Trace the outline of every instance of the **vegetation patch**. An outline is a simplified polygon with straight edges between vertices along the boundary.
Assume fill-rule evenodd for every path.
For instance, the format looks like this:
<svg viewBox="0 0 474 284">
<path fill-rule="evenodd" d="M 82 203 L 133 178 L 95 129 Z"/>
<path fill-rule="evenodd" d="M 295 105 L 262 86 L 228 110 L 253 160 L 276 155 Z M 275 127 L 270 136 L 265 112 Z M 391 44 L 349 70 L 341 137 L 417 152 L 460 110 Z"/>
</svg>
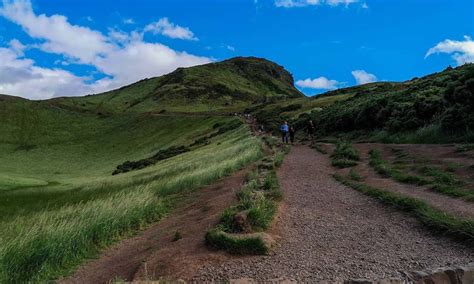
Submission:
<svg viewBox="0 0 474 284">
<path fill-rule="evenodd" d="M 127 161 L 122 164 L 117 166 L 117 167 L 112 174 L 113 175 L 124 173 L 134 170 L 138 170 L 155 164 L 160 161 L 173 157 L 191 150 L 187 147 L 183 146 L 174 146 L 166 149 L 161 150 L 150 158 L 143 159 L 136 161 Z"/>
<path fill-rule="evenodd" d="M 356 172 L 354 168 L 353 168 L 349 171 L 348 175 L 352 180 L 357 181 L 362 181 L 363 179 L 363 177 L 359 174 Z"/>
<path fill-rule="evenodd" d="M 417 185 L 426 185 L 430 183 L 430 180 L 422 177 L 405 173 L 393 167 L 387 162 L 381 158 L 380 151 L 372 149 L 369 153 L 369 160 L 370 158 L 369 164 L 373 167 L 376 172 L 385 177 L 393 178 L 395 180 L 404 183 L 412 184 Z"/>
<path fill-rule="evenodd" d="M 334 152 L 331 155 L 331 162 L 333 166 L 340 168 L 344 168 L 356 166 L 360 158 L 358 153 L 351 143 L 343 141 L 339 141 L 336 145 Z"/>
<path fill-rule="evenodd" d="M 221 249 L 234 254 L 267 254 L 272 242 L 268 235 L 261 233 L 269 228 L 277 211 L 278 203 L 283 198 L 283 194 L 278 182 L 275 169 L 281 165 L 285 154 L 289 151 L 289 147 L 283 144 L 279 150 L 271 149 L 275 153 L 271 158 L 267 157 L 261 160 L 257 165 L 257 169 L 247 174 L 245 184 L 237 194 L 238 203 L 226 209 L 222 215 L 219 224 L 214 228 L 208 231 L 206 235 L 206 242 L 211 248 Z"/>
<path fill-rule="evenodd" d="M 258 235 L 243 237 L 236 236 L 225 232 L 219 228 L 215 228 L 208 231 L 205 237 L 206 245 L 212 248 L 217 249 L 224 250 L 232 254 L 247 255 L 255 254 L 260 255 L 267 254 L 269 249 L 267 245 L 263 239 Z"/>
<path fill-rule="evenodd" d="M 428 186 L 431 190 L 449 196 L 457 198 L 462 198 L 468 201 L 474 201 L 474 193 L 463 189 L 464 182 L 456 178 L 456 176 L 452 173 L 433 166 L 422 166 L 417 168 L 417 171 L 423 176 L 409 174 L 392 166 L 386 161 L 382 159 L 379 151 L 375 150 L 371 150 L 369 153 L 370 159 L 370 164 L 374 169 L 375 171 L 383 176 L 392 178 L 399 182 L 421 186 Z"/>
<path fill-rule="evenodd" d="M 446 234 L 472 242 L 474 241 L 474 221 L 470 219 L 464 219 L 456 217 L 432 207 L 427 203 L 418 199 L 387 191 L 377 188 L 368 186 L 364 184 L 352 181 L 340 175 L 336 174 L 333 177 L 340 182 L 350 187 L 367 195 L 375 198 L 384 203 L 392 206 L 411 214 L 428 227 L 440 233 Z"/>
<path fill-rule="evenodd" d="M 335 103 L 301 118 L 297 123 L 303 123 L 310 118 L 314 121 L 318 128 L 318 132 L 323 136 L 335 135 L 342 133 L 353 133 L 360 137 L 367 137 L 386 143 L 423 143 L 474 142 L 474 111 L 474 64 L 466 64 L 457 68 L 451 68 L 438 73 L 401 83 L 380 82 L 342 89 L 332 92 L 328 92 L 325 96 L 338 95 L 353 95 L 349 99 Z"/>
</svg>

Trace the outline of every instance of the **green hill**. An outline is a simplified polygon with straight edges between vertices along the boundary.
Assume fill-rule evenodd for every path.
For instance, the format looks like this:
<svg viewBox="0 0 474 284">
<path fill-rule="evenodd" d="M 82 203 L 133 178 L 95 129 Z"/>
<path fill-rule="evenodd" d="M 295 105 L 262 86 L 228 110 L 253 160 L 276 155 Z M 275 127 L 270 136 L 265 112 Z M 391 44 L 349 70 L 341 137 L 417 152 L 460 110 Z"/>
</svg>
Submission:
<svg viewBox="0 0 474 284">
<path fill-rule="evenodd" d="M 141 112 L 152 111 L 196 112 L 219 111 L 238 111 L 252 104 L 273 100 L 300 97 L 305 96 L 294 87 L 292 75 L 281 66 L 265 59 L 250 57 L 238 57 L 220 62 L 187 68 L 179 68 L 173 72 L 160 77 L 145 79 L 125 87 L 101 94 L 77 98 L 61 98 L 50 100 L 50 104 L 60 107 L 85 111 L 92 111 L 103 114 L 128 111 Z"/>
<path fill-rule="evenodd" d="M 457 142 L 474 141 L 474 64 L 467 64 L 456 68 L 448 68 L 441 72 L 399 83 L 387 82 L 373 83 L 329 92 L 313 99 L 315 101 L 329 98 L 335 96 L 348 96 L 348 100 L 343 100 L 325 108 L 312 111 L 310 115 L 304 115 L 294 122 L 302 127 L 307 119 L 312 118 L 316 123 L 320 136 L 339 135 L 357 137 L 364 137 L 389 142 L 417 142 L 422 143 Z"/>
<path fill-rule="evenodd" d="M 0 282 L 24 282 L 56 279 L 86 258 L 93 256 L 103 247 L 159 219 L 173 208 L 175 201 L 188 192 L 208 184 L 257 160 L 262 156 L 261 141 L 251 135 L 249 128 L 238 119 L 230 116 L 181 114 L 175 112 L 226 111 L 242 110 L 247 106 L 257 102 L 304 96 L 294 88 L 292 76 L 280 66 L 266 60 L 254 58 L 236 58 L 222 62 L 178 70 L 162 77 L 147 79 L 111 92 L 85 97 L 67 97 L 41 101 L 32 101 L 12 96 L 0 95 L 0 214 Z M 158 115 L 163 110 L 174 113 Z"/>
</svg>

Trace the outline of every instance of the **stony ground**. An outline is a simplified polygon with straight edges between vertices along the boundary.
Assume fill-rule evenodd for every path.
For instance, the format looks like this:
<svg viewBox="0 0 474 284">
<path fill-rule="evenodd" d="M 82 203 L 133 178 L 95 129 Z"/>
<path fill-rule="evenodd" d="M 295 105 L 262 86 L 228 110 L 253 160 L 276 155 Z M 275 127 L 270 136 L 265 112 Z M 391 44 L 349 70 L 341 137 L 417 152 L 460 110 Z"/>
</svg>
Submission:
<svg viewBox="0 0 474 284">
<path fill-rule="evenodd" d="M 379 279 L 390 277 L 403 277 L 399 271 L 430 269 L 448 265 L 463 265 L 474 261 L 474 249 L 445 237 L 433 235 L 412 218 L 405 214 L 382 205 L 377 201 L 338 183 L 330 176 L 335 171 L 330 165 L 328 157 L 304 146 L 295 146 L 287 157 L 279 173 L 279 179 L 285 193 L 284 211 L 275 227 L 281 238 L 278 246 L 269 256 L 233 257 L 219 264 L 207 264 L 200 268 L 193 280 L 225 280 L 243 278 L 252 278 L 257 280 L 282 278 L 304 281 L 327 280 L 341 280 L 359 278 Z"/>
</svg>

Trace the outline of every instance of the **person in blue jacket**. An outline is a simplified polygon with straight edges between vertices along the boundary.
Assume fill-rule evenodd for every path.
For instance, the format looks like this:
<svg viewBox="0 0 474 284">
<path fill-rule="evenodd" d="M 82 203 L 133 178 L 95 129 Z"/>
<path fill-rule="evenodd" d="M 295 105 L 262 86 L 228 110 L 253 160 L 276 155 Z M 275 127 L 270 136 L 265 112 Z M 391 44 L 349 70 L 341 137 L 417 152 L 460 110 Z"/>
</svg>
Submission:
<svg viewBox="0 0 474 284">
<path fill-rule="evenodd" d="M 289 127 L 287 122 L 286 121 L 281 125 L 280 129 L 282 137 L 282 142 L 284 143 L 288 143 L 288 139 Z"/>
</svg>

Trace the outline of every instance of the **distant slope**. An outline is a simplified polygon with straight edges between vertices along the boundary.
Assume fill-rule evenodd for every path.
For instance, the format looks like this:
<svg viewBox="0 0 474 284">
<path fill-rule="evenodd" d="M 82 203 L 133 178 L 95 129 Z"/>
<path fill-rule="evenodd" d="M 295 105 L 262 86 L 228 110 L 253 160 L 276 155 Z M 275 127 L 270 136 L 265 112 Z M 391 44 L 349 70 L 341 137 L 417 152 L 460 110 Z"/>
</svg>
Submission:
<svg viewBox="0 0 474 284">
<path fill-rule="evenodd" d="M 50 103 L 62 107 L 80 110 L 92 111 L 103 113 L 121 111 L 134 111 L 138 112 L 147 111 L 194 111 L 237 110 L 249 105 L 273 99 L 295 98 L 305 96 L 295 88 L 292 75 L 281 66 L 265 59 L 250 57 L 237 57 L 225 61 L 187 68 L 180 68 L 169 74 L 160 77 L 145 79 L 125 87 L 101 94 L 84 97 L 72 98 L 60 98 L 51 100 Z"/>
<path fill-rule="evenodd" d="M 362 135 L 379 135 L 378 140 L 387 138 L 387 142 L 447 142 L 458 141 L 462 142 L 474 140 L 474 64 L 467 64 L 456 68 L 448 68 L 441 72 L 399 83 L 375 83 L 332 91 L 321 96 L 317 99 L 338 95 L 351 95 L 352 97 L 323 109 L 313 111 L 310 116 L 316 122 L 320 135 L 333 135 L 353 133 L 355 131 Z M 297 122 L 302 125 L 310 117 L 303 116 Z"/>
</svg>

